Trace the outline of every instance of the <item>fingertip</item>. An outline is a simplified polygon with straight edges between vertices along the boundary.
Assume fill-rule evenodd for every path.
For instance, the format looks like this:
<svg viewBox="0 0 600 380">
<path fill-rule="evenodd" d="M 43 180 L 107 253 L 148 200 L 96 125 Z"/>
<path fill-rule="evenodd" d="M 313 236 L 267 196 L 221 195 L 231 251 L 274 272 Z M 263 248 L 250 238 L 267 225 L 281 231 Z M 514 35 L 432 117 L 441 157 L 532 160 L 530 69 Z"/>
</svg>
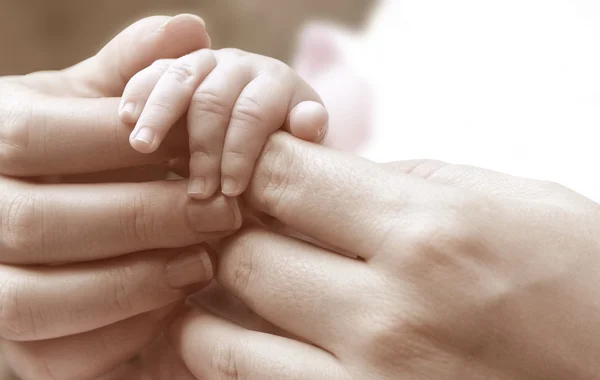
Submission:
<svg viewBox="0 0 600 380">
<path fill-rule="evenodd" d="M 206 185 L 206 179 L 199 177 L 189 179 L 187 191 L 188 196 L 194 199 L 199 200 L 205 200 L 212 196 L 214 192 L 210 192 Z"/>
<path fill-rule="evenodd" d="M 289 113 L 289 125 L 290 131 L 294 136 L 306 141 L 317 142 L 319 143 L 323 141 L 327 133 L 329 122 L 329 115 L 327 110 L 321 103 L 314 101 L 304 101 L 295 106 Z"/>
<path fill-rule="evenodd" d="M 133 102 L 124 100 L 122 104 L 119 109 L 119 117 L 122 122 L 126 124 L 135 124 L 139 117 L 137 114 L 137 105 Z"/>
<path fill-rule="evenodd" d="M 133 132 L 130 137 L 130 143 L 131 147 L 140 153 L 145 154 L 153 153 L 157 149 L 160 144 L 157 137 L 156 133 L 151 128 L 146 127 L 142 128 L 136 128 Z"/>
<path fill-rule="evenodd" d="M 245 190 L 240 185 L 239 181 L 234 178 L 230 176 L 224 176 L 221 182 L 221 192 L 226 196 L 231 198 L 239 196 Z"/>
</svg>

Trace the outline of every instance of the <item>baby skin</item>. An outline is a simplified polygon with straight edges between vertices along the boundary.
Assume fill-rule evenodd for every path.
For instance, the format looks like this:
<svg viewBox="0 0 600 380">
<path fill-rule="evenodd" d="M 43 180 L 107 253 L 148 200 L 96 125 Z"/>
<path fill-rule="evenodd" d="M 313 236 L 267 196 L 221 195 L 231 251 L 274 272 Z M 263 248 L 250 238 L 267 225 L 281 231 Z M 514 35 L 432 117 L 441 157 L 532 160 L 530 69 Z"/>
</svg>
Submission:
<svg viewBox="0 0 600 380">
<path fill-rule="evenodd" d="M 257 160 L 269 136 L 277 130 L 282 129 L 301 139 L 319 143 L 325 136 L 328 124 L 328 114 L 318 94 L 287 65 L 274 59 L 233 49 L 212 50 L 203 49 L 174 60 L 161 60 L 136 74 L 128 83 L 123 94 L 118 116 L 123 122 L 135 125 L 130 137 L 130 145 L 140 153 L 152 153 L 159 147 L 172 126 L 182 117 L 186 117 L 190 143 L 190 178 L 188 188 L 189 196 L 196 199 L 207 199 L 220 189 L 224 195 L 232 197 L 240 195 L 248 186 Z"/>
</svg>

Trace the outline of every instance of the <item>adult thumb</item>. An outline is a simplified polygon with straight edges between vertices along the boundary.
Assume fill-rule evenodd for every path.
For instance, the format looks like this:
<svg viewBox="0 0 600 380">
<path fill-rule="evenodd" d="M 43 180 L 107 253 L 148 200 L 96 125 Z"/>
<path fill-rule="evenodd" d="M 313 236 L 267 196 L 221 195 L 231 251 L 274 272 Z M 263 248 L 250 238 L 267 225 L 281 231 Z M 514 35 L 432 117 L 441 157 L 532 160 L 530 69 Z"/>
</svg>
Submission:
<svg viewBox="0 0 600 380">
<path fill-rule="evenodd" d="M 76 89 L 83 86 L 86 93 L 91 93 L 103 97 L 113 97 L 120 96 L 126 84 L 135 73 L 148 66 L 158 59 L 177 58 L 203 48 L 210 48 L 211 44 L 210 38 L 206 30 L 204 21 L 198 16 L 187 14 L 181 14 L 173 17 L 163 16 L 149 17 L 136 22 L 127 28 L 115 37 L 94 56 L 64 71 L 76 85 Z"/>
</svg>

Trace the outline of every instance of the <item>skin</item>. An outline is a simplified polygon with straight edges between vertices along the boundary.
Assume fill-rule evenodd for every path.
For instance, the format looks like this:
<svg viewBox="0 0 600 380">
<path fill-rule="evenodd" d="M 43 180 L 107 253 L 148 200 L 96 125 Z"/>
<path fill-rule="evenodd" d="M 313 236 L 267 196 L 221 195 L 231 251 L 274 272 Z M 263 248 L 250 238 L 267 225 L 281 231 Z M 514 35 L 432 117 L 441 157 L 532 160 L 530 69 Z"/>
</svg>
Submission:
<svg viewBox="0 0 600 380">
<path fill-rule="evenodd" d="M 186 118 L 190 142 L 190 181 L 187 194 L 197 199 L 205 199 L 212 196 L 219 187 L 224 194 L 231 197 L 239 196 L 245 189 L 250 179 L 254 165 L 269 135 L 282 127 L 297 137 L 316 142 L 323 140 L 327 129 L 328 115 L 318 94 L 287 65 L 274 59 L 233 49 L 215 50 L 202 49 L 175 60 L 161 60 L 136 74 L 126 86 L 122 99 L 119 114 L 122 121 L 135 125 L 130 138 L 131 147 L 142 153 L 152 153 L 159 147 L 167 134 L 180 118 Z"/>
<path fill-rule="evenodd" d="M 23 379 L 77 379 L 94 378 L 126 362 L 156 338 L 182 300 L 207 284 L 213 276 L 213 258 L 202 243 L 228 234 L 240 226 L 241 214 L 236 201 L 220 195 L 204 201 L 191 201 L 186 194 L 187 181 L 163 181 L 166 164 L 187 150 L 185 123 L 176 129 L 160 150 L 151 155 L 140 154 L 128 146 L 129 127 L 116 119 L 119 97 L 130 77 L 160 57 L 176 57 L 211 45 L 202 20 L 195 16 L 181 15 L 176 17 L 154 17 L 142 20 L 124 31 L 95 56 L 69 69 L 0 79 L 0 218 L 0 337 L 4 340 L 3 349 L 11 365 Z M 65 371 L 59 362 L 75 363 Z M 61 352 L 74 349 L 70 356 L 62 357 Z"/>
<path fill-rule="evenodd" d="M 379 164 L 302 142 L 280 132 L 271 138 L 260 159 L 245 199 L 248 205 L 278 221 L 269 229 L 252 225 L 222 242 L 216 278 L 223 288 L 280 331 L 236 324 L 216 305 L 209 311 L 193 308 L 175 321 L 167 337 L 197 379 L 417 379 L 595 379 L 600 368 L 597 361 L 600 339 L 594 327 L 599 313 L 600 205 L 557 184 L 513 177 L 487 170 L 432 161 L 416 161 Z M 318 245 L 286 236 L 290 228 Z"/>
<path fill-rule="evenodd" d="M 596 358 L 600 343 L 593 330 L 598 309 L 598 268 L 599 205 L 559 185 L 503 175 L 485 170 L 430 161 L 404 162 L 382 165 L 293 139 L 288 133 L 273 134 L 260 157 L 245 199 L 249 207 L 266 214 L 261 226 L 250 226 L 221 244 L 216 276 L 223 289 L 248 305 L 254 314 L 237 316 L 234 323 L 227 319 L 231 304 L 213 304 L 210 312 L 198 308 L 180 309 L 175 303 L 79 334 L 26 342 L 10 341 L 4 346 L 10 361 L 24 379 L 209 379 L 213 378 L 280 379 L 360 379 L 593 379 L 599 371 Z M 138 299 L 135 289 L 150 293 L 152 284 L 143 282 L 120 293 L 129 278 L 155 279 L 165 264 L 156 265 L 143 254 L 118 259 L 150 269 L 137 276 L 130 266 L 117 265 L 109 272 L 100 272 L 94 292 L 104 284 L 119 284 L 105 298 L 122 299 L 114 294 L 126 294 L 124 305 L 134 308 Z M 19 301 L 2 305 L 12 322 L 40 315 L 39 309 L 18 309 Z M 16 330 L 35 334 L 61 330 L 43 328 L 50 318 L 38 318 L 34 328 Z M 60 258 L 48 261 L 55 266 L 68 258 L 69 247 L 62 246 Z M 7 265 L 9 274 L 38 268 Z M 103 257 L 87 245 L 85 255 Z M 37 174 L 54 174 L 45 167 L 40 167 Z M 88 160 L 96 165 L 111 163 L 107 160 Z M 75 276 L 60 285 L 78 283 Z M 168 333 L 162 338 L 159 333 L 170 324 Z M 159 262 L 166 251 L 155 251 Z M 37 273 L 36 280 L 53 277 Z M 29 156 L 23 156 L 14 162 L 27 162 Z M 83 271 L 80 279 L 94 278 Z M 141 351 L 133 363 L 126 360 Z M 86 201 L 75 198 L 74 207 Z M 35 280 L 23 282 L 35 288 Z M 66 159 L 68 165 L 83 165 Z M 128 276 L 111 278 L 117 272 Z"/>
<path fill-rule="evenodd" d="M 249 225 L 239 233 L 221 242 L 216 278 L 221 286 L 201 295 L 196 305 L 178 311 L 165 335 L 149 344 L 137 359 L 95 379 L 107 380 L 144 379 L 323 379 L 453 379 L 594 379 L 599 370 L 596 358 L 600 341 L 593 327 L 598 314 L 600 205 L 559 185 L 510 176 L 473 167 L 458 166 L 435 161 L 414 161 L 379 164 L 294 139 L 290 134 L 277 133 L 270 138 L 260 158 L 244 201 L 263 215 L 261 225 Z M 77 353 L 81 346 L 49 342 L 37 355 L 46 355 L 43 364 L 60 372 L 60 378 L 92 379 L 71 375 L 77 368 L 95 365 L 105 357 L 83 358 Z M 116 335 L 120 343 L 130 339 L 127 330 L 103 331 L 102 344 Z M 234 305 L 222 296 L 229 294 L 240 300 Z M 28 366 L 41 365 L 31 357 Z"/>
</svg>

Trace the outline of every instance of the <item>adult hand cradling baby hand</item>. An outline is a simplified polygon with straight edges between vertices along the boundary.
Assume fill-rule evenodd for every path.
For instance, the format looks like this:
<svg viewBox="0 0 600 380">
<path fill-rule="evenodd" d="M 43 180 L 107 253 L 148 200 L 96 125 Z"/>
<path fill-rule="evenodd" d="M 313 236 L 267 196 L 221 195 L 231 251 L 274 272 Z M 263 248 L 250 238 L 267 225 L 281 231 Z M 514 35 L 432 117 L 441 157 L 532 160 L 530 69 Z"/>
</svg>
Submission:
<svg viewBox="0 0 600 380">
<path fill-rule="evenodd" d="M 129 147 L 128 138 L 132 128 L 117 121 L 119 98 L 129 77 L 159 58 L 176 57 L 211 45 L 202 20 L 195 16 L 183 15 L 175 17 L 153 17 L 140 21 L 124 31 L 95 56 L 67 70 L 0 78 L 0 337 L 6 339 L 4 350 L 13 367 L 23 379 L 90 379 L 107 372 L 135 355 L 161 332 L 177 303 L 210 281 L 213 271 L 210 256 L 200 244 L 240 227 L 240 213 L 235 201 L 218 195 L 207 201 L 191 201 L 186 194 L 187 181 L 163 181 L 165 171 L 159 167 L 189 150 L 185 126 L 175 130 L 160 150 L 151 155 L 139 154 Z"/>
<path fill-rule="evenodd" d="M 599 311 L 600 209 L 597 204 L 559 185 L 508 176 L 486 170 L 428 161 L 401 162 L 383 165 L 301 141 L 281 131 L 271 136 L 259 160 L 244 199 L 248 206 L 278 221 L 268 228 L 250 225 L 221 242 L 219 255 L 210 256 L 200 243 L 227 235 L 240 226 L 240 212 L 235 200 L 217 196 L 205 201 L 191 201 L 186 194 L 187 181 L 161 181 L 163 165 L 189 149 L 184 126 L 176 126 L 156 153 L 138 154 L 127 144 L 131 128 L 117 121 L 118 98 L 130 77 L 159 58 L 177 57 L 210 45 L 202 21 L 192 16 L 145 19 L 123 32 L 96 56 L 68 70 L 0 80 L 1 151 L 0 236 L 0 333 L 9 362 L 23 380 L 69 380 L 330 379 L 334 380 L 393 379 L 593 379 L 600 371 L 596 358 L 600 343 L 593 327 Z M 200 297 L 197 305 L 185 310 L 179 302 L 208 283 L 214 274 L 223 289 L 241 300 L 254 314 L 232 314 L 231 304 Z M 96 172 L 150 166 L 158 171 L 121 171 L 109 175 Z M 289 237 L 289 229 L 295 230 L 315 244 Z"/>
<path fill-rule="evenodd" d="M 299 141 L 281 133 L 272 137 L 262 155 L 246 196 L 248 204 L 330 248 L 326 249 L 257 227 L 248 227 L 223 243 L 216 277 L 220 284 L 262 317 L 281 329 L 280 334 L 251 331 L 231 322 L 207 311 L 191 309 L 174 323 L 168 338 L 198 379 L 329 379 L 333 380 L 394 379 L 594 379 L 600 370 L 596 356 L 600 348 L 600 339 L 594 328 L 599 313 L 600 209 L 597 204 L 559 185 L 513 177 L 485 170 L 428 161 L 403 162 L 382 165 Z"/>
</svg>

